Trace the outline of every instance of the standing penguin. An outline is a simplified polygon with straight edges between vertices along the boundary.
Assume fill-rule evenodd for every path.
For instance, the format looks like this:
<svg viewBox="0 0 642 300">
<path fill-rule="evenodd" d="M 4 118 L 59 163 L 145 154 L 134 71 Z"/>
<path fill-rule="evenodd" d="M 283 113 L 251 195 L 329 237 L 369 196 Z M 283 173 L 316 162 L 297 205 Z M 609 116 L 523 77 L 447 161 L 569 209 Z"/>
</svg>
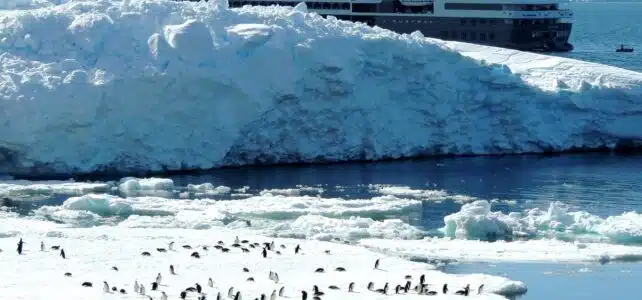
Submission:
<svg viewBox="0 0 642 300">
<path fill-rule="evenodd" d="M 267 252 L 266 248 L 263 248 L 262 253 L 263 258 L 266 258 L 267 254 Z"/>
<path fill-rule="evenodd" d="M 175 270 L 173 265 L 170 265 L 169 270 L 170 270 L 170 274 L 175 275 Z"/>
<path fill-rule="evenodd" d="M 43 241 L 41 241 L 40 248 L 41 251 L 45 251 L 45 245 Z"/>
<path fill-rule="evenodd" d="M 137 293 L 139 293 L 139 284 L 137 280 L 135 280 L 134 288 L 134 292 Z"/>
<path fill-rule="evenodd" d="M 21 237 L 17 245 L 17 251 L 19 255 L 21 255 L 23 250 L 23 241 Z"/>
<path fill-rule="evenodd" d="M 208 279 L 208 285 L 209 287 L 213 287 L 213 281 L 211 277 Z"/>
<path fill-rule="evenodd" d="M 66 257 L 64 249 L 61 249 L 60 254 L 60 256 L 64 259 L 66 259 Z"/>
</svg>

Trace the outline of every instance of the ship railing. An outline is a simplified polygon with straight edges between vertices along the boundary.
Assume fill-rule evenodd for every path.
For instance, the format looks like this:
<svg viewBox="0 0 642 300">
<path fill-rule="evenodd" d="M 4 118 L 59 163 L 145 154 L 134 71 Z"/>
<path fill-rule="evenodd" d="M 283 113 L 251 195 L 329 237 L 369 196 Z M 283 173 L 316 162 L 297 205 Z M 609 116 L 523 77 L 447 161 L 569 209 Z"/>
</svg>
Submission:
<svg viewBox="0 0 642 300">
<path fill-rule="evenodd" d="M 527 19 L 534 18 L 573 18 L 573 11 L 569 9 L 561 9 L 563 10 L 547 11 L 502 11 L 502 15 L 509 18 L 523 18 Z"/>
<path fill-rule="evenodd" d="M 434 2 L 434 0 L 400 0 L 400 1 L 402 5 L 411 6 L 421 6 L 431 4 L 435 3 Z"/>
</svg>

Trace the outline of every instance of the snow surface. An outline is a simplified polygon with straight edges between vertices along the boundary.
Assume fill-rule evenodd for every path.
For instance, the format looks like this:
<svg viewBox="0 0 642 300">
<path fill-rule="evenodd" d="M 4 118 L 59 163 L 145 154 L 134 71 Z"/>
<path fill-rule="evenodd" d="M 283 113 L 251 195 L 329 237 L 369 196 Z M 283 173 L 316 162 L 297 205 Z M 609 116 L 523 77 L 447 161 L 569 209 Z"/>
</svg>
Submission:
<svg viewBox="0 0 642 300">
<path fill-rule="evenodd" d="M 642 105 L 642 73 L 575 60 L 424 38 L 420 33 L 406 35 L 307 13 L 305 7 L 247 7 L 229 10 L 225 1 L 194 2 L 156 1 L 8 1 L 0 6 L 11 10 L 0 11 L 0 146 L 0 171 L 18 175 L 62 175 L 71 173 L 179 170 L 259 163 L 335 161 L 441 154 L 479 154 L 533 152 L 579 148 L 611 147 L 628 138 L 639 142 Z"/>
<path fill-rule="evenodd" d="M 445 238 L 427 238 L 423 240 L 400 240 L 366 239 L 360 240 L 358 244 L 375 251 L 407 258 L 414 261 L 432 262 L 447 261 L 455 261 L 468 262 L 473 261 L 482 262 L 497 261 L 530 262 L 588 263 L 631 262 L 637 262 L 642 261 L 642 247 L 596 243 L 568 242 L 548 239 L 505 242 L 507 241 L 487 242 L 472 240 L 461 240 Z"/>
<path fill-rule="evenodd" d="M 480 274 L 462 275 L 449 275 L 433 269 L 430 265 L 385 256 L 360 247 L 317 241 L 305 241 L 254 236 L 238 231 L 213 230 L 203 231 L 172 229 L 153 230 L 98 227 L 87 229 L 66 228 L 50 223 L 38 223 L 10 218 L 10 223 L 30 223 L 20 226 L 20 236 L 25 242 L 23 255 L 18 255 L 15 250 L 18 237 L 0 238 L 0 260 L 3 267 L 0 293 L 13 299 L 114 299 L 142 299 L 132 291 L 136 281 L 145 285 L 146 294 L 160 300 L 160 292 L 165 291 L 170 299 L 178 299 L 179 292 L 199 282 L 209 299 L 216 299 L 216 293 L 221 292 L 225 300 L 229 286 L 240 291 L 243 299 L 253 299 L 263 293 L 269 298 L 272 291 L 285 287 L 284 298 L 300 299 L 300 290 L 310 291 L 315 284 L 332 299 L 386 299 L 390 297 L 365 290 L 367 283 L 372 280 L 379 289 L 388 281 L 393 286 L 405 282 L 405 275 L 411 275 L 415 284 L 421 274 L 425 274 L 431 290 L 440 289 L 445 282 L 449 284 L 451 294 L 435 296 L 439 299 L 461 299 L 453 293 L 467 284 L 475 291 L 480 284 L 485 284 L 484 293 L 470 297 L 477 299 L 507 299 L 495 293 L 509 296 L 526 293 L 526 287 L 523 283 L 500 277 Z M 274 241 L 281 255 L 269 250 L 267 258 L 261 257 L 259 248 L 249 248 L 249 254 L 230 246 L 237 237 L 260 243 Z M 126 296 L 103 292 L 102 281 L 127 291 Z M 159 272 L 163 276 L 159 291 L 151 291 L 151 283 Z M 220 239 L 232 250 L 225 254 L 213 248 Z M 175 241 L 174 250 L 162 254 L 155 248 L 167 248 L 170 241 Z M 397 297 L 420 300 L 425 297 L 411 292 Z M 49 248 L 57 244 L 66 251 L 66 259 L 61 258 L 58 251 Z M 267 278 L 270 271 L 278 272 L 278 284 Z M 355 292 L 347 293 L 347 285 L 355 281 Z M 380 270 L 372 270 L 375 259 L 380 259 Z M 81 287 L 81 283 L 87 281 L 94 283 L 92 288 Z M 294 248 L 299 243 L 303 253 L 294 255 Z M 169 273 L 169 264 L 174 265 L 176 276 Z M 200 259 L 189 257 L 195 251 L 199 252 Z M 336 267 L 345 267 L 347 272 L 335 272 Z M 151 257 L 140 256 L 143 251 L 150 251 Z M 40 241 L 44 241 L 46 250 L 40 251 Z M 211 276 L 214 283 L 212 288 L 206 283 Z M 325 268 L 325 273 L 314 273 L 320 267 Z M 330 290 L 328 285 L 336 285 L 340 290 Z M 183 249 L 182 245 L 191 245 L 193 249 Z M 254 277 L 254 282 L 247 281 L 247 277 Z M 63 276 L 67 272 L 73 273 L 70 277 Z M 204 245 L 209 246 L 208 250 L 202 250 Z M 0 231 L 8 224 L 2 223 Z M 250 272 L 243 272 L 245 266 Z M 62 292 L 64 296 L 55 296 Z"/>
</svg>

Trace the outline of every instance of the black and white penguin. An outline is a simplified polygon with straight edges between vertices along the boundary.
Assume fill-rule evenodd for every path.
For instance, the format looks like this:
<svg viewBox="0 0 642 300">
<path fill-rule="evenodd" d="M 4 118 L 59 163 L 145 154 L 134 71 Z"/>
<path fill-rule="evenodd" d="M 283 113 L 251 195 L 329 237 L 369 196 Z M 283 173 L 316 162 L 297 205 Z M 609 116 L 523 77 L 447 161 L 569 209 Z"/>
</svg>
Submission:
<svg viewBox="0 0 642 300">
<path fill-rule="evenodd" d="M 168 298 L 167 294 L 163 291 L 161 293 L 161 300 L 167 300 Z"/>
<path fill-rule="evenodd" d="M 83 282 L 82 285 L 84 287 L 91 287 L 94 285 L 90 282 Z"/>
<path fill-rule="evenodd" d="M 158 273 L 156 279 L 156 281 L 154 281 L 158 284 L 161 284 L 162 278 L 162 277 L 161 273 Z"/>
<path fill-rule="evenodd" d="M 463 290 L 459 290 L 454 293 L 458 295 L 468 296 L 470 288 L 470 286 L 468 283 L 465 288 Z"/>
<path fill-rule="evenodd" d="M 64 273 L 64 276 L 69 277 L 73 276 L 72 275 L 72 273 L 68 272 Z"/>
<path fill-rule="evenodd" d="M 121 288 L 119 291 L 121 294 L 126 294 L 126 290 Z"/>
<path fill-rule="evenodd" d="M 351 282 L 348 287 L 348 292 L 352 292 L 354 291 L 354 287 L 355 283 L 353 282 Z"/>
<path fill-rule="evenodd" d="M 284 295 L 284 287 L 281 287 L 279 290 L 278 296 L 281 297 L 285 296 Z"/>
<path fill-rule="evenodd" d="M 343 267 L 337 267 L 335 270 L 335 271 L 340 272 L 344 272 L 347 270 Z"/>
<path fill-rule="evenodd" d="M 249 272 L 249 269 L 246 267 L 244 267 L 243 270 L 243 272 Z"/>
<path fill-rule="evenodd" d="M 145 288 L 143 284 L 140 284 L 139 287 L 139 294 L 144 295 L 145 295 Z"/>
<path fill-rule="evenodd" d="M 21 237 L 17 245 L 17 251 L 19 255 L 21 255 L 23 251 L 23 246 L 24 242 L 23 241 Z"/>
<path fill-rule="evenodd" d="M 239 244 L 240 242 L 240 241 L 237 235 L 234 240 L 234 244 Z"/>
<path fill-rule="evenodd" d="M 105 281 L 103 281 L 103 290 L 105 293 L 109 293 L 110 291 L 110 289 L 108 283 Z"/>
<path fill-rule="evenodd" d="M 197 252 L 193 252 L 191 255 L 191 257 L 196 258 L 200 258 L 200 254 Z"/>
<path fill-rule="evenodd" d="M 380 261 L 378 258 L 375 262 L 374 267 L 374 269 L 378 269 L 379 267 Z"/>
<path fill-rule="evenodd" d="M 151 285 L 152 285 L 152 289 L 150 290 L 155 291 L 158 289 L 158 283 L 156 282 L 152 282 Z"/>
<path fill-rule="evenodd" d="M 139 285 L 138 281 L 136 279 L 135 281 L 134 288 L 134 292 L 137 293 L 139 293 L 140 288 Z"/>
<path fill-rule="evenodd" d="M 228 291 L 228 297 L 231 298 L 233 297 L 234 293 L 234 287 L 230 287 Z"/>
<path fill-rule="evenodd" d="M 174 250 L 173 246 L 174 248 L 174 241 L 173 241 L 168 244 L 168 248 L 171 252 L 172 251 Z"/>
<path fill-rule="evenodd" d="M 61 248 L 60 255 L 63 259 L 66 259 L 66 255 L 64 249 Z"/>
<path fill-rule="evenodd" d="M 270 300 L 275 300 L 277 295 L 276 290 L 273 290 L 272 294 L 271 292 Z"/>
<path fill-rule="evenodd" d="M 484 286 L 484 284 L 481 284 L 478 289 L 478 295 L 479 295 L 483 292 Z"/>
<path fill-rule="evenodd" d="M 196 286 L 196 290 L 199 294 L 200 293 L 202 292 L 202 288 L 200 284 L 196 283 L 195 286 Z"/>
<path fill-rule="evenodd" d="M 213 280 L 210 276 L 210 278 L 208 278 L 208 285 L 209 287 L 213 287 L 213 283 L 214 285 Z"/>
<path fill-rule="evenodd" d="M 313 292 L 314 294 L 312 295 L 316 296 L 320 296 L 324 295 L 324 292 L 320 291 L 317 285 L 314 285 L 313 288 Z"/>
<path fill-rule="evenodd" d="M 307 296 L 308 296 L 306 291 L 301 291 L 302 295 L 301 300 L 307 300 Z"/>
<path fill-rule="evenodd" d="M 447 284 L 444 284 L 442 290 L 443 294 L 447 294 L 448 290 Z"/>
<path fill-rule="evenodd" d="M 237 291 L 235 297 L 234 295 L 234 300 L 242 300 L 242 298 L 240 292 L 241 291 Z"/>
<path fill-rule="evenodd" d="M 119 270 L 116 266 L 112 266 L 112 270 L 116 271 L 120 271 Z"/>
<path fill-rule="evenodd" d="M 41 241 L 40 247 L 40 251 L 45 251 L 45 245 L 43 241 Z"/>
<path fill-rule="evenodd" d="M 180 296 L 181 299 L 185 299 L 187 295 L 186 291 L 181 291 Z"/>
<path fill-rule="evenodd" d="M 371 291 L 374 289 L 374 284 L 373 282 L 369 282 L 367 286 L 367 289 Z"/>
<path fill-rule="evenodd" d="M 385 294 L 383 295 L 387 294 L 389 286 L 390 285 L 386 282 L 383 289 L 378 289 L 375 291 L 383 294 Z"/>
<path fill-rule="evenodd" d="M 267 252 L 266 248 L 263 248 L 262 253 L 263 258 L 266 258 L 267 254 Z"/>
<path fill-rule="evenodd" d="M 175 270 L 173 265 L 170 265 L 169 269 L 170 273 L 170 274 L 175 275 L 176 275 Z"/>
<path fill-rule="evenodd" d="M 220 292 L 218 292 L 217 295 L 216 300 L 222 300 L 222 297 Z"/>
<path fill-rule="evenodd" d="M 301 248 L 299 244 L 297 244 L 297 246 L 295 248 L 295 254 L 298 254 L 300 252 Z"/>
</svg>

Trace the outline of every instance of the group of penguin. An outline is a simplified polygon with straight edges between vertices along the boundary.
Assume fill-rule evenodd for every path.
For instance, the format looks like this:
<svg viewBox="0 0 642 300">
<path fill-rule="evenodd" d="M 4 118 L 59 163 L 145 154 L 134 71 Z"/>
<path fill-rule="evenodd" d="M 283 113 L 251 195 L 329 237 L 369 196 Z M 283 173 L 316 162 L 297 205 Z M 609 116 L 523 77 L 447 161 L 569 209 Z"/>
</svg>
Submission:
<svg viewBox="0 0 642 300">
<path fill-rule="evenodd" d="M 405 283 L 395 285 L 394 294 L 410 293 L 411 288 L 419 295 L 438 295 L 437 291 L 429 290 L 423 274 L 419 278 L 419 283 L 412 287 L 412 275 L 404 276 Z M 237 235 L 231 247 L 240 249 L 245 253 L 249 253 L 251 248 L 258 248 L 262 247 L 261 256 L 266 259 L 269 250 L 281 256 L 280 250 L 276 250 L 274 242 L 251 243 L 247 240 L 239 240 Z M 193 286 L 188 287 L 180 292 L 180 299 L 186 299 L 189 293 L 197 293 L 197 300 L 206 300 L 206 294 L 202 293 L 202 286 L 197 283 Z M 387 281 L 383 287 L 376 290 L 374 282 L 368 282 L 367 290 L 381 294 L 388 295 L 390 285 Z M 107 281 L 103 281 L 103 292 L 108 293 L 128 294 L 125 289 L 119 289 L 115 286 L 110 286 Z M 133 288 L 135 293 L 146 296 L 150 300 L 154 300 L 151 295 L 146 294 L 146 286 L 136 280 Z M 313 285 L 311 293 L 312 300 L 321 300 L 325 294 L 317 285 Z M 242 295 L 240 290 L 230 287 L 226 296 L 234 300 L 242 300 Z M 270 293 L 269 300 L 274 300 L 278 297 L 284 297 L 285 288 L 283 285 L 277 292 L 276 288 Z M 163 277 L 159 272 L 155 280 L 149 284 L 152 291 L 158 291 Z M 218 244 L 212 247 L 224 253 L 230 252 L 223 241 L 218 241 Z M 470 285 L 466 285 L 463 289 L 455 291 L 455 295 L 470 296 Z M 278 284 L 280 279 L 277 272 L 269 271 L 268 278 Z M 163 253 L 174 250 L 174 242 L 169 242 L 168 249 L 162 248 L 155 248 L 158 252 Z M 20 256 L 23 252 L 24 242 L 21 238 L 16 249 Z M 52 246 L 51 249 L 60 250 L 60 256 L 65 259 L 66 255 L 63 249 L 58 246 Z M 300 290 L 301 300 L 308 300 L 308 291 Z M 170 275 L 176 275 L 175 266 L 169 265 L 169 271 Z M 354 292 L 355 282 L 351 282 L 348 286 L 348 292 Z M 262 294 L 254 300 L 268 300 L 267 294 Z M 449 290 L 447 283 L 442 286 L 442 293 L 447 294 Z M 302 250 L 299 244 L 294 249 L 294 255 L 299 254 Z M 375 259 L 374 270 L 379 270 L 380 259 Z M 82 282 L 82 287 L 94 287 L 92 282 Z M 168 295 L 162 290 L 160 300 L 168 300 Z M 210 288 L 214 288 L 214 280 L 210 277 L 207 284 Z M 194 258 L 200 258 L 199 252 L 194 251 L 189 255 Z M 346 271 L 345 267 L 338 267 L 334 270 L 341 273 Z M 223 295 L 218 291 L 215 300 L 223 300 Z M 485 284 L 481 284 L 477 290 L 477 294 L 481 294 Z M 316 268 L 315 273 L 325 273 L 324 268 Z M 339 286 L 331 285 L 327 288 L 334 290 L 339 290 Z M 45 252 L 45 244 L 41 241 L 40 250 Z M 151 256 L 150 252 L 141 252 L 141 256 Z M 183 245 L 183 249 L 192 249 L 191 245 Z M 245 280 L 253 283 L 254 277 L 249 277 Z M 209 246 L 200 246 L 204 251 L 208 251 Z M 72 273 L 66 272 L 64 276 L 71 277 Z M 113 271 L 118 271 L 118 267 L 112 266 Z M 249 272 L 249 268 L 243 268 L 243 272 Z M 285 250 L 286 246 L 281 244 L 280 248 Z M 330 254 L 330 250 L 326 250 L 325 254 Z"/>
</svg>

